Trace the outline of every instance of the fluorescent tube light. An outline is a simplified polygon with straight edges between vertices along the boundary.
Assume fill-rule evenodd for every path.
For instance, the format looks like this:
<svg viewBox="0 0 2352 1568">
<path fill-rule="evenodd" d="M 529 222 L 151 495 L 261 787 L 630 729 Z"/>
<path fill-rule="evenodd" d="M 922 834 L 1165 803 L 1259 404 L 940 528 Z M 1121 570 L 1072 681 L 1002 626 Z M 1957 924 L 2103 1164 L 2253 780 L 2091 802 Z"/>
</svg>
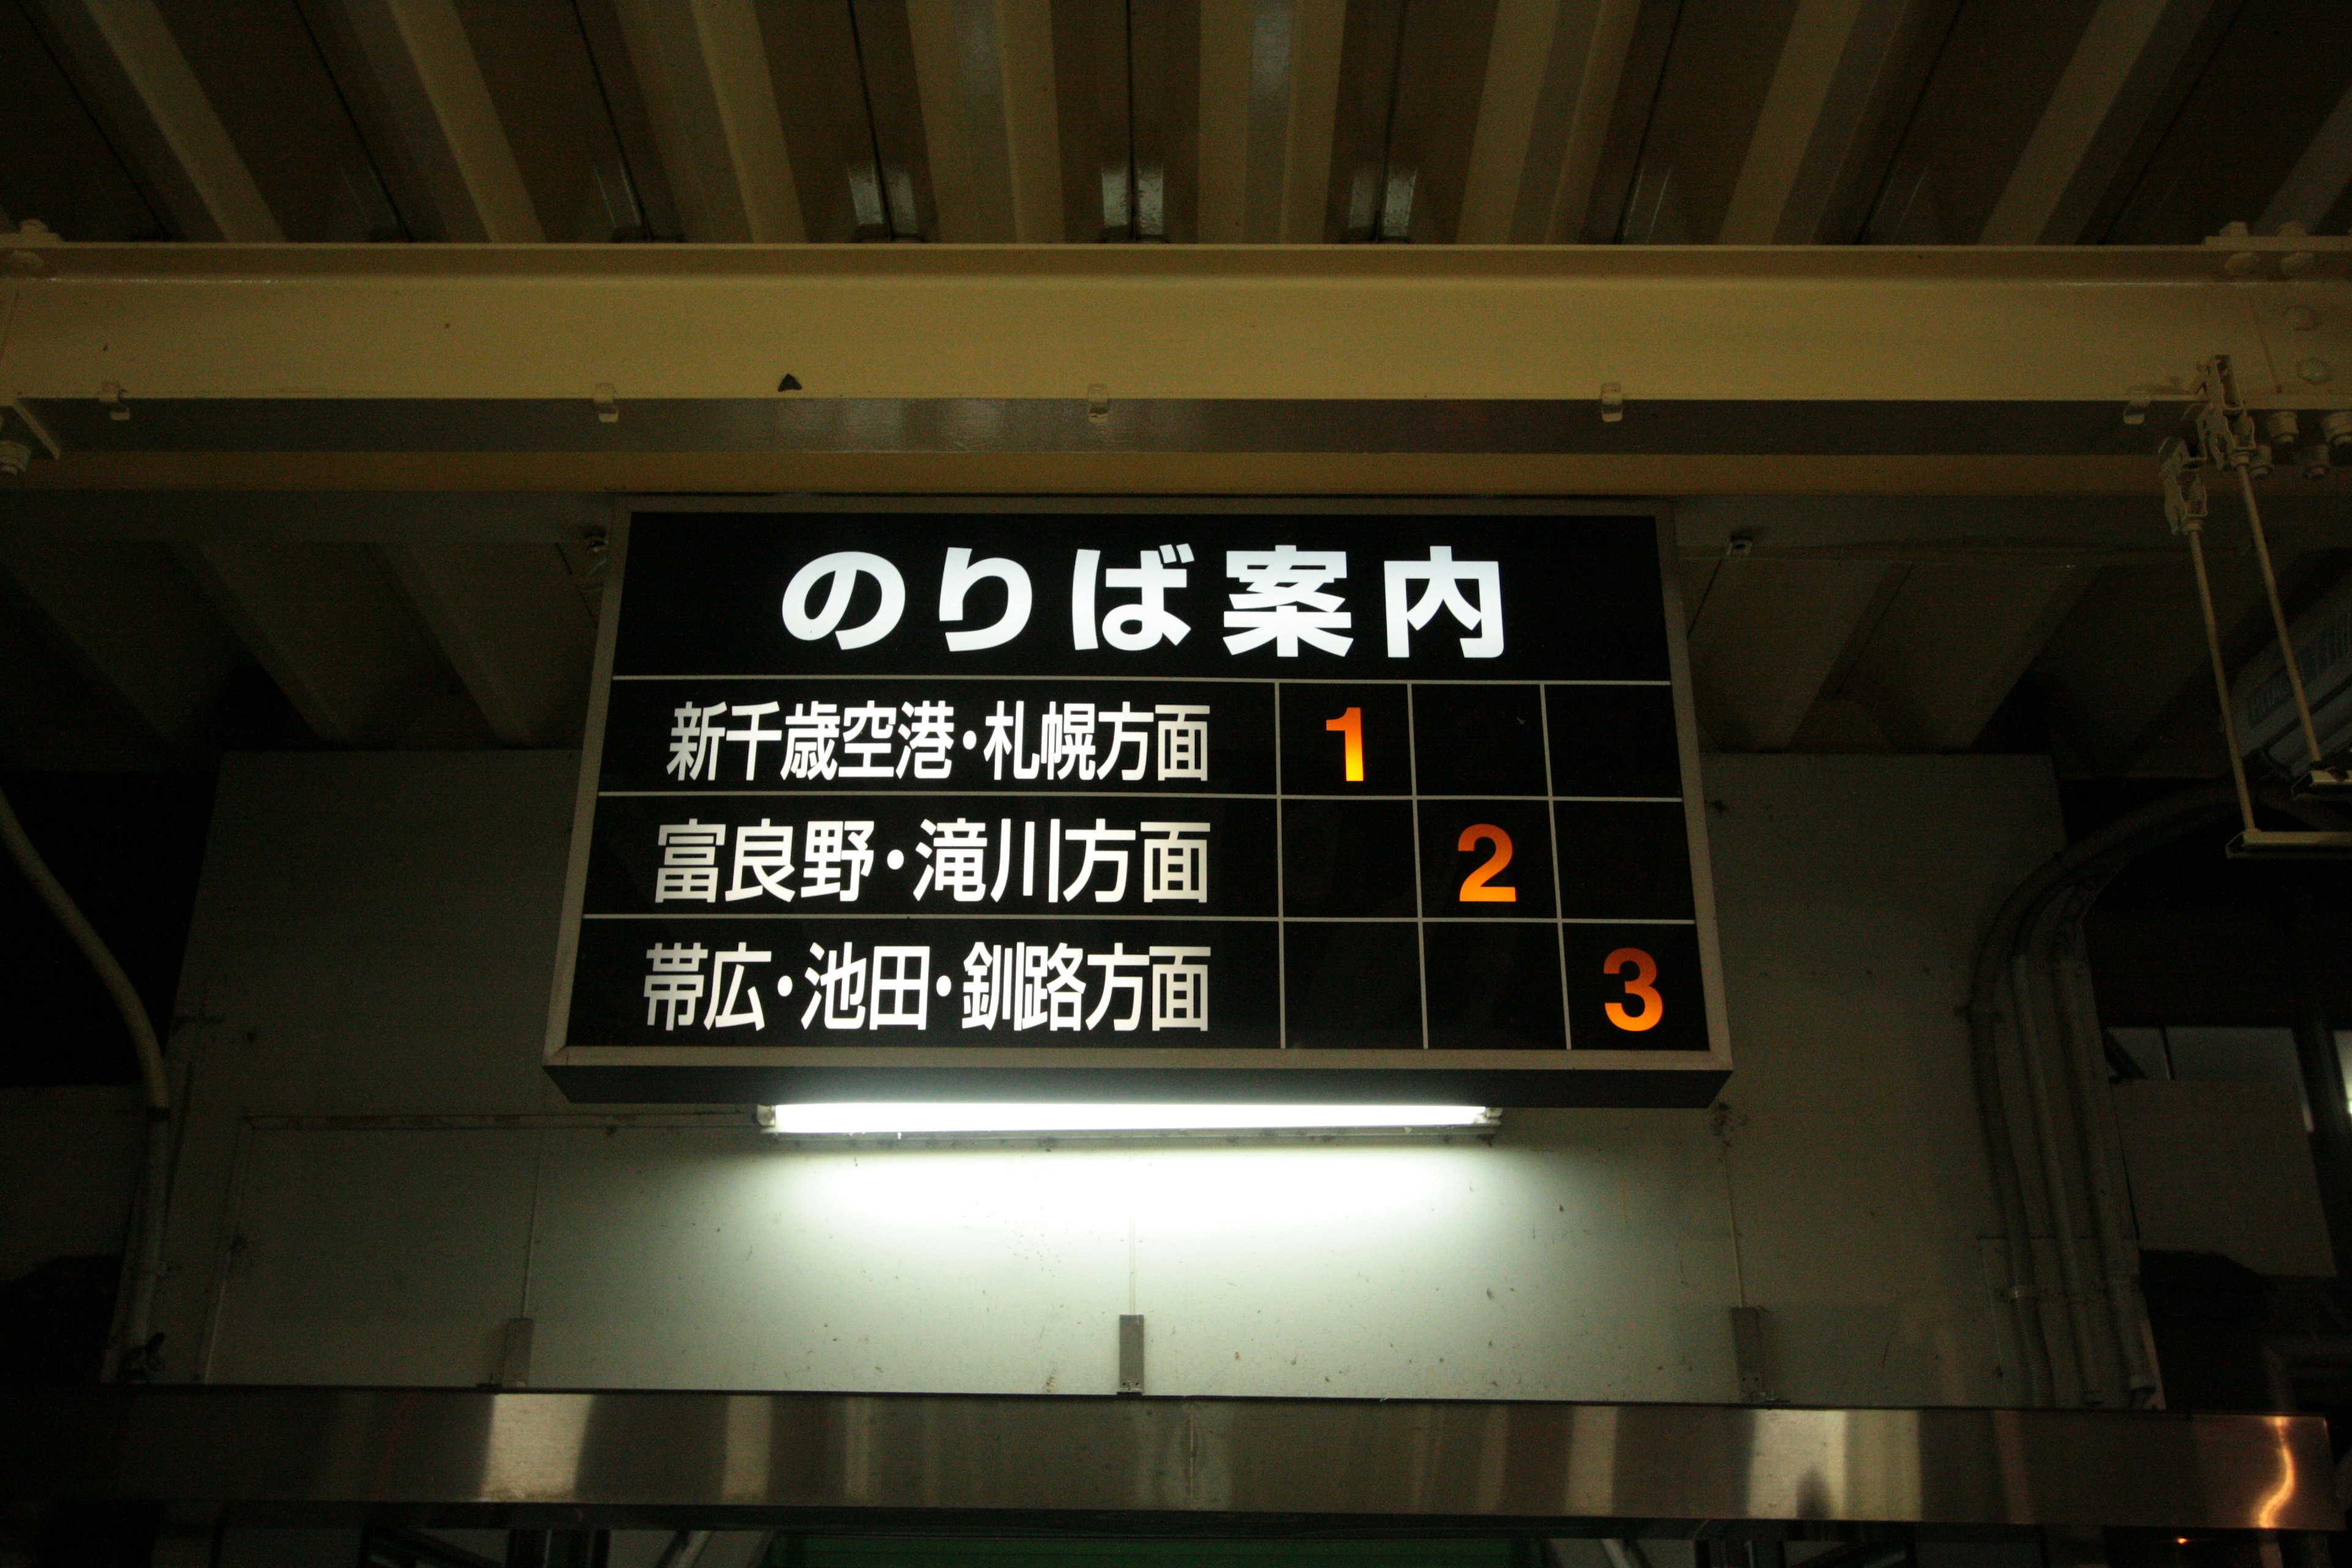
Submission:
<svg viewBox="0 0 2352 1568">
<path fill-rule="evenodd" d="M 1499 1121 L 1490 1108 L 1463 1105 L 1368 1105 L 1119 1102 L 1114 1103 L 967 1101 L 963 1102 L 812 1102 L 760 1107 L 761 1126 L 777 1134 L 804 1136 L 881 1136 L 919 1134 L 994 1135 L 1050 1133 L 1325 1131 L 1493 1130 Z"/>
</svg>

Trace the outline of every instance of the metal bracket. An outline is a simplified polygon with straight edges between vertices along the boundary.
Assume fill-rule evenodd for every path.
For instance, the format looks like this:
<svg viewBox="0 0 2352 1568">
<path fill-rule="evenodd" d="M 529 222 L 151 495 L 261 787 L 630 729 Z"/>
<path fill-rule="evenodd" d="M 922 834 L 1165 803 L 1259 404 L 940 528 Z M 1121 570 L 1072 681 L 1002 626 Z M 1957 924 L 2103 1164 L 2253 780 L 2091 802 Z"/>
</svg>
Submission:
<svg viewBox="0 0 2352 1568">
<path fill-rule="evenodd" d="M 1120 1315 L 1118 1322 L 1118 1393 L 1122 1395 L 1141 1395 L 1145 1391 L 1145 1357 L 1144 1318 L 1141 1314 L 1129 1313 Z"/>
<path fill-rule="evenodd" d="M 2159 470 L 2164 488 L 2164 499 L 2167 520 L 2174 533 L 2180 534 L 2200 528 L 2210 516 L 2210 499 L 2201 473 L 2203 460 L 2190 450 L 2185 438 L 2176 437 L 2166 439 L 2159 452 Z"/>
<path fill-rule="evenodd" d="M 2215 468 L 2237 468 L 2256 479 L 2266 475 L 2273 468 L 2271 446 L 2258 438 L 2254 421 L 2239 395 L 2230 355 L 2217 355 L 2201 367 L 2199 402 L 2193 405 L 2191 418 L 2206 464 Z"/>
<path fill-rule="evenodd" d="M 45 455 L 53 461 L 63 455 L 56 439 L 19 400 L 0 400 L 0 477 L 19 478 L 26 473 L 36 458 Z"/>
<path fill-rule="evenodd" d="M 530 1317 L 517 1317 L 508 1321 L 503 1329 L 497 1381 L 500 1388 L 518 1389 L 529 1386 L 536 1321 Z"/>
<path fill-rule="evenodd" d="M 1768 1373 L 1764 1308 L 1753 1306 L 1735 1306 L 1729 1309 L 1733 1333 L 1736 1372 L 1742 1401 L 1753 1405 L 1783 1403 L 1771 1389 Z"/>
<path fill-rule="evenodd" d="M 2233 837 L 2225 851 L 2229 858 L 2252 859 L 2331 859 L 2352 858 L 2352 833 L 2303 830 L 2279 831 L 2249 828 Z"/>
</svg>

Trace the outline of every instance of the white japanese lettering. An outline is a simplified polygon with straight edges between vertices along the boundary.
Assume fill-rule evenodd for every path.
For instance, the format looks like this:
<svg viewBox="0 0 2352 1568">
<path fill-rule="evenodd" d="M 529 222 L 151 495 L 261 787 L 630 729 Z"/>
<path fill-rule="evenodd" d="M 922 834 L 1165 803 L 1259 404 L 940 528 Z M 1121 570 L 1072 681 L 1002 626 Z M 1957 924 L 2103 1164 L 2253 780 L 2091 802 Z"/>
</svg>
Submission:
<svg viewBox="0 0 2352 1568">
<path fill-rule="evenodd" d="M 705 824 L 691 818 L 688 823 L 662 825 L 657 828 L 657 845 L 662 850 L 662 865 L 656 869 L 654 899 L 656 902 L 677 900 L 716 902 L 718 895 L 718 851 L 724 844 L 728 829 L 725 824 Z"/>
<path fill-rule="evenodd" d="M 781 603 L 786 630 L 802 641 L 815 641 L 833 634 L 841 650 L 851 650 L 878 642 L 895 628 L 904 610 L 905 585 L 898 568 L 886 559 L 871 552 L 852 551 L 829 553 L 808 563 L 792 577 Z M 856 580 L 862 574 L 874 578 L 881 596 L 874 616 L 862 626 L 835 633 L 850 606 Z M 827 580 L 830 584 L 824 605 L 812 616 L 807 604 L 816 583 Z"/>
<path fill-rule="evenodd" d="M 1143 902 L 1168 900 L 1208 901 L 1206 838 L 1192 836 L 1210 833 L 1212 825 L 1204 822 L 1144 822 L 1139 824 L 1145 858 Z"/>
<path fill-rule="evenodd" d="M 699 967 L 708 952 L 698 943 L 656 944 L 646 952 L 650 966 L 642 992 L 647 1002 L 646 1026 L 659 1021 L 666 1032 L 694 1023 L 698 1007 L 705 994 L 706 979 Z"/>
<path fill-rule="evenodd" d="M 1025 627 L 1033 605 L 1032 584 L 1024 568 L 1012 560 L 997 556 L 973 563 L 970 549 L 957 548 L 947 551 L 939 599 L 939 618 L 943 624 L 963 620 L 965 597 L 971 587 L 983 579 L 994 578 L 1004 583 L 1006 596 L 1005 611 L 995 625 L 980 630 L 948 631 L 945 635 L 949 650 L 959 653 L 987 648 L 1012 641 Z"/>
<path fill-rule="evenodd" d="M 1410 632 L 1425 626 L 1443 607 L 1473 635 L 1460 638 L 1460 648 L 1465 658 L 1498 658 L 1505 647 L 1498 562 L 1455 562 L 1451 546 L 1433 546 L 1428 562 L 1392 561 L 1383 563 L 1387 657 L 1401 658 L 1410 655 Z M 1409 584 L 1416 580 L 1428 584 L 1408 608 Z M 1475 585 L 1477 602 L 1474 606 L 1460 590 L 1465 582 Z"/>
<path fill-rule="evenodd" d="M 763 892 L 787 903 L 794 898 L 794 890 L 786 885 L 795 873 L 793 858 L 793 828 L 790 826 L 776 826 L 764 817 L 756 825 L 745 825 L 737 828 L 731 882 L 724 897 L 730 902 L 759 897 Z"/>
<path fill-rule="evenodd" d="M 712 957 L 712 1005 L 706 1014 L 704 1027 L 718 1028 L 748 1026 L 764 1031 L 765 1021 L 756 979 L 748 987 L 744 984 L 748 965 L 772 962 L 772 952 L 749 951 L 747 943 L 739 942 L 735 949 L 719 951 Z"/>
<path fill-rule="evenodd" d="M 1302 552 L 1286 543 L 1269 551 L 1233 551 L 1226 554 L 1227 574 L 1246 585 L 1230 595 L 1232 607 L 1224 616 L 1224 626 L 1240 629 L 1223 639 L 1229 652 L 1237 655 L 1273 641 L 1278 658 L 1297 658 L 1301 641 L 1335 655 L 1345 655 L 1353 638 L 1338 634 L 1351 626 L 1351 613 L 1342 609 L 1343 598 L 1322 590 L 1329 584 L 1348 576 L 1347 557 L 1343 552 Z"/>
</svg>

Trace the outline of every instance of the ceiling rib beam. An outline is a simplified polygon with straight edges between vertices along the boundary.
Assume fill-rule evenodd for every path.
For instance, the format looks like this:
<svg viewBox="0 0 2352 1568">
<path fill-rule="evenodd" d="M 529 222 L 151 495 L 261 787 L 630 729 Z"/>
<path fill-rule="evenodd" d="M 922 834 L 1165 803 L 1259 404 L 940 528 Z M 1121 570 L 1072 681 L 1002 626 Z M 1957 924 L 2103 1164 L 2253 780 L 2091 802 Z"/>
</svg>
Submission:
<svg viewBox="0 0 2352 1568">
<path fill-rule="evenodd" d="M 236 638 L 166 548 L 152 544 L 35 544 L 14 535 L 0 551 L 0 567 L 99 682 L 114 692 L 161 743 L 182 751 L 202 745 L 225 687 L 246 656 Z"/>
<path fill-rule="evenodd" d="M 100 111 L 183 239 L 248 244 L 282 243 L 282 229 L 152 0 L 38 0 L 40 9 L 92 90 Z"/>
<path fill-rule="evenodd" d="M 1689 636 L 1695 692 L 1700 721 L 1717 747 L 1736 751 L 1786 750 L 1822 692 L 1859 623 L 1895 566 L 1884 561 L 1790 562 L 1725 558 L 1714 573 Z"/>
<path fill-rule="evenodd" d="M 1896 751 L 1950 752 L 1970 747 L 2095 576 L 2096 569 L 2072 565 L 1964 564 L 1922 563 L 1906 567 L 1901 587 L 1841 686 L 1841 694 L 1860 700 Z"/>
<path fill-rule="evenodd" d="M 2185 696 L 2212 710 L 2212 688 L 2191 568 L 2184 556 L 2159 564 L 2106 566 L 2053 637 L 2039 660 L 2055 727 L 2072 751 L 2071 762 L 2096 774 L 2132 773 L 2165 728 L 2167 718 Z M 2249 557 L 2235 548 L 2208 549 L 2209 574 L 2218 622 L 2226 633 L 2263 605 L 2262 584 Z M 2277 562 L 2283 573 L 2292 573 L 2301 553 L 2294 542 L 2281 540 Z"/>
<path fill-rule="evenodd" d="M 1454 239 L 1461 244 L 1508 243 L 1517 225 L 1523 188 L 1543 125 L 1547 101 L 1559 96 L 1555 87 L 1564 58 L 1573 52 L 1562 30 L 1573 31 L 1575 17 L 1562 13 L 1590 11 L 1593 6 L 1564 5 L 1562 0 L 1497 0 Z"/>
<path fill-rule="evenodd" d="M 446 689 L 446 672 L 373 547 L 343 544 L 263 544 L 207 541 L 182 547 L 180 558 L 320 740 L 346 746 L 385 746 L 398 741 L 423 710 Z"/>
<path fill-rule="evenodd" d="M 2214 0 L 2101 0 L 1979 237 L 1985 245 L 2068 244 L 2081 240 L 2084 225 L 2172 75 L 2183 61 Z"/>
<path fill-rule="evenodd" d="M 1059 131 L 1050 0 L 936 0 L 908 6 L 908 15 L 942 239 L 952 242 L 1056 243 L 1064 239 Z"/>
<path fill-rule="evenodd" d="M 385 557 L 441 651 L 466 686 L 499 742 L 509 746 L 555 746 L 577 740 L 584 715 L 593 654 L 593 624 L 558 549 L 549 544 L 446 544 L 387 546 Z"/>
<path fill-rule="evenodd" d="M 1066 239 L 1051 0 L 995 0 L 1015 241 L 1022 243 L 1055 243 Z"/>
<path fill-rule="evenodd" d="M 1560 98 L 1567 111 L 1558 173 L 1545 226 L 1530 237 L 1538 241 L 1559 244 L 1583 242 L 1603 152 L 1606 146 L 1642 8 L 1641 0 L 1591 0 L 1593 20 L 1572 95 Z"/>
<path fill-rule="evenodd" d="M 1502 244 L 1512 239 L 1540 111 L 1560 58 L 1562 0 L 1497 0 L 1454 239 L 1463 244 Z"/>
<path fill-rule="evenodd" d="M 524 184 L 514 153 L 453 0 L 339 0 L 352 36 L 451 240 L 538 244 L 546 235 Z"/>
<path fill-rule="evenodd" d="M 616 0 L 635 74 L 678 205 L 687 240 L 704 243 L 800 243 L 806 238 L 805 224 L 754 0 Z"/>
<path fill-rule="evenodd" d="M 2352 87 L 2348 87 L 2262 214 L 2257 226 L 2263 233 L 2276 233 L 2283 225 L 2298 222 L 2307 230 L 2315 229 L 2352 185 Z"/>
<path fill-rule="evenodd" d="M 1252 233 L 1249 221 L 1253 184 L 1261 187 L 1274 183 L 1253 132 L 1276 122 L 1276 111 L 1286 111 L 1289 84 L 1287 29 L 1268 24 L 1280 0 L 1259 0 L 1253 5 L 1210 5 L 1202 11 L 1199 124 L 1200 156 L 1197 232 L 1202 243 L 1227 244 L 1265 240 L 1269 236 Z M 1264 73 L 1259 68 L 1261 49 L 1268 57 Z"/>
<path fill-rule="evenodd" d="M 1336 110 L 1344 0 L 1251 0 L 1250 4 L 1212 5 L 1202 8 L 1200 93 L 1199 237 L 1206 243 L 1304 243 L 1320 240 L 1330 163 L 1332 118 Z"/>
<path fill-rule="evenodd" d="M 1324 241 L 1346 21 L 1346 0 L 1292 0 L 1289 55 L 1290 88 L 1284 141 L 1278 237 L 1283 244 L 1313 244 Z"/>
<path fill-rule="evenodd" d="M 1845 176 L 1850 174 L 1885 100 L 1918 0 L 1800 0 L 1717 239 L 1727 244 L 1815 243 Z"/>
</svg>

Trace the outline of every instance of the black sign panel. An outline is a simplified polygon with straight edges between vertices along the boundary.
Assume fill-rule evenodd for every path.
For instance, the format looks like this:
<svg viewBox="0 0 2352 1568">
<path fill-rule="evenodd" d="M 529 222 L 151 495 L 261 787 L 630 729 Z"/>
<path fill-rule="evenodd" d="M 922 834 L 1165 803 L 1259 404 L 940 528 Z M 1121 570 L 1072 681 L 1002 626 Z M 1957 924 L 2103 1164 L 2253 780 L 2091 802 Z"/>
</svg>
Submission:
<svg viewBox="0 0 2352 1568">
<path fill-rule="evenodd" d="M 1537 1104 L 1706 1102 L 1725 1074 L 1699 818 L 1691 807 L 1658 527 L 1649 516 L 1014 512 L 643 513 L 631 521 L 600 661 L 549 1065 L 574 1098 L 673 1100 L 1123 1094 Z"/>
</svg>

